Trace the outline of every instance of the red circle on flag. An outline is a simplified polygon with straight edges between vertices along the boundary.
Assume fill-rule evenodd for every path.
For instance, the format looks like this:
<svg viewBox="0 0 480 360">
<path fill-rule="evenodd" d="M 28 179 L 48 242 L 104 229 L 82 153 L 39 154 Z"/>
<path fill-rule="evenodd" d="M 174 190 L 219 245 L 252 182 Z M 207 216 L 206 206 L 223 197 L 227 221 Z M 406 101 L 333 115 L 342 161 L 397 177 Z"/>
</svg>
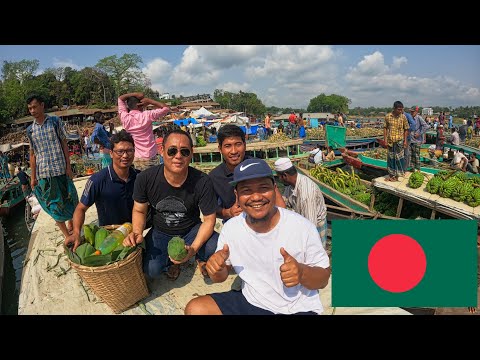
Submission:
<svg viewBox="0 0 480 360">
<path fill-rule="evenodd" d="M 393 234 L 384 237 L 377 241 L 370 251 L 368 259 L 368 268 L 370 275 L 375 283 L 384 290 L 395 293 L 399 293 L 408 291 L 417 286 L 424 276 L 426 269 L 426 256 L 421 246 L 416 240 L 408 236 L 400 234 Z"/>
</svg>

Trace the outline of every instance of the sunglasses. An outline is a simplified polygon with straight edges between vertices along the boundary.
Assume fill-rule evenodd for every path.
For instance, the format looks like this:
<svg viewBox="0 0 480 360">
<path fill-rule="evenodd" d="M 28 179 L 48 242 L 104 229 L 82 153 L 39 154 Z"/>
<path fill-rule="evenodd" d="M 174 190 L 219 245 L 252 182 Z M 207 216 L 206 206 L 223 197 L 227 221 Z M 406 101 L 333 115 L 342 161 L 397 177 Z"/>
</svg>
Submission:
<svg viewBox="0 0 480 360">
<path fill-rule="evenodd" d="M 186 157 L 190 156 L 191 152 L 190 149 L 186 148 L 183 148 L 179 149 L 175 147 L 171 147 L 167 149 L 167 155 L 171 157 L 174 157 L 180 150 L 180 154 L 184 157 Z"/>
<path fill-rule="evenodd" d="M 123 156 L 126 152 L 129 156 L 133 154 L 134 154 L 135 150 L 134 148 L 130 148 L 132 149 L 120 150 L 112 150 L 115 154 L 119 156 Z"/>
</svg>

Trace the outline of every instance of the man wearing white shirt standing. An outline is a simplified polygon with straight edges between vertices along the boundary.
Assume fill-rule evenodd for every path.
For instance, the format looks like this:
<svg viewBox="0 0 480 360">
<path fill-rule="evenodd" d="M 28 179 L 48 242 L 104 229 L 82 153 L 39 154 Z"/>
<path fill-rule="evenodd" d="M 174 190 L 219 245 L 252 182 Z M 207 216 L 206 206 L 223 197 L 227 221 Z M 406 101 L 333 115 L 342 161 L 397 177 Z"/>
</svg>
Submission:
<svg viewBox="0 0 480 360">
<path fill-rule="evenodd" d="M 317 228 L 319 232 L 323 247 L 326 248 L 327 234 L 327 211 L 324 198 L 320 189 L 311 179 L 304 175 L 299 173 L 289 158 L 280 158 L 275 161 L 274 168 L 280 181 L 285 185 L 283 197 L 287 206 L 312 222 Z"/>
</svg>

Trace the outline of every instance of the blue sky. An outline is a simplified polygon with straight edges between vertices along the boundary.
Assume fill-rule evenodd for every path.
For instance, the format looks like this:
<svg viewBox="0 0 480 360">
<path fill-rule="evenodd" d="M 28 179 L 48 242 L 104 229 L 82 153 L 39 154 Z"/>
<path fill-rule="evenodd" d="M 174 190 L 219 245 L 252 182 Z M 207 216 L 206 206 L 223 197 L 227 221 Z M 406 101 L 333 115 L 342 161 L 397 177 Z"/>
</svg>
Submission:
<svg viewBox="0 0 480 360">
<path fill-rule="evenodd" d="M 266 106 L 306 108 L 310 99 L 322 93 L 343 95 L 351 99 L 350 107 L 390 107 L 398 99 L 406 106 L 480 106 L 480 45 L 338 45 L 110 45 L 0 45 L 0 62 L 39 59 L 41 70 L 51 67 L 71 66 L 76 69 L 94 65 L 102 58 L 113 55 L 121 56 L 126 53 L 135 53 L 141 57 L 143 71 L 151 80 L 153 89 L 160 92 L 186 96 L 201 93 L 213 93 L 216 88 L 234 92 L 243 91 L 256 93 Z"/>
</svg>

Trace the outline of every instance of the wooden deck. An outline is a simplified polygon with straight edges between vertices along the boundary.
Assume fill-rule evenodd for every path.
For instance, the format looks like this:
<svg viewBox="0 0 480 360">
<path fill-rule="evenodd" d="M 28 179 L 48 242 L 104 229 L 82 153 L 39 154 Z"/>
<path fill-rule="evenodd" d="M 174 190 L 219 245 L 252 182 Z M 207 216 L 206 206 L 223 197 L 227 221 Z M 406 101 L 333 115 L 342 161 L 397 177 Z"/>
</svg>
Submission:
<svg viewBox="0 0 480 360">
<path fill-rule="evenodd" d="M 405 177 L 398 179 L 401 181 L 395 182 L 385 181 L 385 177 L 376 178 L 372 180 L 372 185 L 382 191 L 385 191 L 399 197 L 400 198 L 397 210 L 397 218 L 400 215 L 404 200 L 407 200 L 430 209 L 432 210 L 431 215 L 431 219 L 434 219 L 438 213 L 445 214 L 457 219 L 471 219 L 480 221 L 480 205 L 474 208 L 464 203 L 459 202 L 449 198 L 443 198 L 436 194 L 431 194 L 425 190 L 425 186 L 428 180 L 426 177 L 424 183 L 420 188 L 414 189 L 408 187 L 408 180 L 411 173 L 405 173 Z"/>
</svg>

